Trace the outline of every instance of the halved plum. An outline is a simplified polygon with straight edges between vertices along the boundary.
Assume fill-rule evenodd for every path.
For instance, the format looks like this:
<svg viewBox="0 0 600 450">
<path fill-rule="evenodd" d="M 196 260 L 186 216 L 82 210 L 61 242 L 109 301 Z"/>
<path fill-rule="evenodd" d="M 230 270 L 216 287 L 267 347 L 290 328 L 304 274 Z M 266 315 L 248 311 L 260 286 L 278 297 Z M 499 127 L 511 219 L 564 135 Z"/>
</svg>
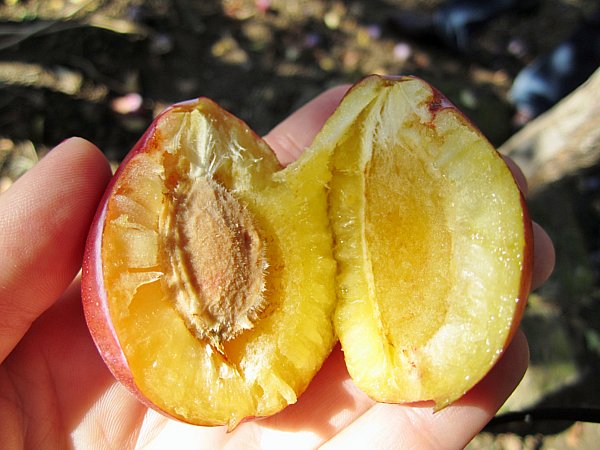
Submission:
<svg viewBox="0 0 600 450">
<path fill-rule="evenodd" d="M 116 377 L 147 404 L 174 418 L 201 425 L 227 425 L 230 429 L 246 418 L 272 415 L 297 400 L 321 366 L 339 336 L 348 368 L 355 383 L 375 400 L 386 402 L 434 401 L 437 409 L 448 405 L 481 380 L 499 358 L 517 328 L 530 287 L 532 256 L 531 225 L 521 192 L 503 159 L 482 135 L 454 106 L 424 81 L 411 77 L 387 78 L 371 76 L 354 86 L 300 159 L 283 169 L 267 145 L 244 124 L 206 98 L 175 105 L 158 117 L 121 166 L 103 200 L 87 242 L 82 283 L 85 315 L 100 352 Z"/>
</svg>

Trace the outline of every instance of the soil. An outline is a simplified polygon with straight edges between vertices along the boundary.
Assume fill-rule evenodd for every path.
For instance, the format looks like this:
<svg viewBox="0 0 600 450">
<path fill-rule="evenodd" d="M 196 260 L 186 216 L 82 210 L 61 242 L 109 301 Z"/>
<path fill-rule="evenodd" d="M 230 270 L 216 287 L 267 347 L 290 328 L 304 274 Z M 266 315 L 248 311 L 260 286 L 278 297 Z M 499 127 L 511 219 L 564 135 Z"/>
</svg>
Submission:
<svg viewBox="0 0 600 450">
<path fill-rule="evenodd" d="M 370 73 L 418 75 L 431 82 L 467 113 L 495 145 L 499 145 L 516 131 L 509 91 L 516 74 L 537 56 L 545 54 L 569 35 L 583 18 L 591 14 L 596 3 L 582 0 L 544 0 L 537 8 L 503 14 L 472 31 L 469 48 L 460 52 L 432 36 L 415 38 L 393 24 L 392 18 L 401 11 L 432 12 L 442 0 L 373 0 L 369 1 L 281 0 L 4 0 L 0 5 L 0 192 L 33 164 L 37 158 L 67 137 L 78 135 L 95 142 L 116 165 L 137 140 L 154 116 L 168 104 L 199 96 L 209 96 L 263 134 L 297 108 L 330 86 L 354 81 Z M 577 244 L 565 244 L 575 264 L 585 268 L 576 275 L 567 268 L 531 302 L 536 306 L 526 319 L 534 330 L 538 316 L 548 319 L 544 324 L 560 333 L 557 346 L 565 346 L 559 380 L 535 387 L 538 402 L 587 373 L 600 359 L 600 321 L 597 304 L 600 299 L 599 185 L 597 167 L 546 193 L 571 205 L 572 196 L 577 199 L 568 216 Z M 558 236 L 564 226 L 543 207 L 549 199 L 533 199 L 534 216 Z M 531 349 L 542 374 L 557 369 L 547 363 L 543 339 Z M 480 437 L 497 448 L 513 448 L 514 442 L 503 433 Z M 570 427 L 536 435 L 535 448 L 543 448 L 545 439 L 564 438 Z M 513 431 L 511 435 L 526 447 L 531 440 Z M 570 311 L 568 323 L 564 322 L 562 307 Z M 586 283 L 582 293 L 578 276 Z"/>
<path fill-rule="evenodd" d="M 440 1 L 381 1 L 327 2 L 320 0 L 305 0 L 296 2 L 240 0 L 216 1 L 170 0 L 135 1 L 131 0 L 92 1 L 88 0 L 7 1 L 0 8 L 0 19 L 5 30 L 0 39 L 0 80 L 3 84 L 0 108 L 0 134 L 14 141 L 29 140 L 37 147 L 51 147 L 74 133 L 92 140 L 114 159 L 121 159 L 158 110 L 171 103 L 197 96 L 209 96 L 246 121 L 259 133 L 265 133 L 287 114 L 329 86 L 354 81 L 368 73 L 415 74 L 432 82 L 469 114 L 495 144 L 499 144 L 513 132 L 508 91 L 515 74 L 536 55 L 546 52 L 568 35 L 586 11 L 584 2 L 547 1 L 535 11 L 505 14 L 477 31 L 467 54 L 457 52 L 432 39 L 415 41 L 390 24 L 390 18 L 404 9 L 432 10 Z M 142 96 L 143 107 L 126 115 L 115 111 L 111 101 L 133 92 Z"/>
</svg>

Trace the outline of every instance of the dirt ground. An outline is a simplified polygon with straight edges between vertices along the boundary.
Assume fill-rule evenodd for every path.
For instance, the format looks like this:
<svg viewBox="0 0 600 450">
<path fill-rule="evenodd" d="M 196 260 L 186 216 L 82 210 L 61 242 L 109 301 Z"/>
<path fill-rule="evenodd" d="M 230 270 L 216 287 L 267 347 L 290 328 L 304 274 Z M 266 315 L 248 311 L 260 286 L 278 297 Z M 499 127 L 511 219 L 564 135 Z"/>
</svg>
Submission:
<svg viewBox="0 0 600 450">
<path fill-rule="evenodd" d="M 419 75 L 434 84 L 470 116 L 494 144 L 499 145 L 516 132 L 509 92 L 514 76 L 536 56 L 544 54 L 568 36 L 582 18 L 591 13 L 597 2 L 581 0 L 545 0 L 533 11 L 506 13 L 474 31 L 471 48 L 460 53 L 433 39 L 414 39 L 393 25 L 390 19 L 401 10 L 432 11 L 442 0 L 300 1 L 266 0 L 2 0 L 0 4 L 0 192 L 52 147 L 71 135 L 83 136 L 97 144 L 116 165 L 124 156 L 157 113 L 170 103 L 200 96 L 209 96 L 263 134 L 294 110 L 326 88 L 374 73 Z M 536 405 L 599 406 L 600 334 L 600 168 L 596 167 L 553 185 L 531 201 L 533 217 L 547 227 L 557 242 L 559 260 L 557 273 L 546 288 L 533 295 L 524 323 L 532 345 L 532 367 L 518 393 L 507 404 L 508 410 Z M 569 422 L 540 427 L 491 429 L 473 442 L 472 448 L 593 448 L 600 435 L 599 426 Z M 547 210 L 548 203 L 565 205 L 560 216 Z"/>
<path fill-rule="evenodd" d="M 517 71 L 536 55 L 546 52 L 566 36 L 585 12 L 584 1 L 548 1 L 535 12 L 505 14 L 479 32 L 468 55 L 460 55 L 437 43 L 412 41 L 390 25 L 389 18 L 403 8 L 432 8 L 441 1 L 382 1 L 327 2 L 320 0 L 262 2 L 269 8 L 263 13 L 254 0 L 199 1 L 188 0 L 112 1 L 66 0 L 25 1 L 9 0 L 0 5 L 3 32 L 0 36 L 0 80 L 3 84 L 0 111 L 0 134 L 14 141 L 31 141 L 36 148 L 50 147 L 74 133 L 93 140 L 113 159 L 119 159 L 131 146 L 156 111 L 173 102 L 197 96 L 209 96 L 246 121 L 259 133 L 264 133 L 294 109 L 329 86 L 355 80 L 368 73 L 408 73 L 422 76 L 436 85 L 464 109 L 494 143 L 501 144 L 512 132 L 507 92 Z M 142 95 L 142 108 L 125 115 L 115 110 L 114 100 L 131 93 Z"/>
</svg>

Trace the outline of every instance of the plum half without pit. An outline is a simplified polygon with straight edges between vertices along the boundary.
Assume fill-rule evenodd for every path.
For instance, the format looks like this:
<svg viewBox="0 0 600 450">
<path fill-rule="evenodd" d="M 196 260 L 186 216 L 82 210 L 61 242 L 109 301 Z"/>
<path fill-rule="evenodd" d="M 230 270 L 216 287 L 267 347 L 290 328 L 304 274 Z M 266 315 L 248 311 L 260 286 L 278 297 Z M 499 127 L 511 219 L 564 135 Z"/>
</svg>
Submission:
<svg viewBox="0 0 600 450">
<path fill-rule="evenodd" d="M 530 287 L 532 264 L 532 229 L 523 198 L 505 162 L 484 137 L 443 95 L 419 78 L 369 76 L 352 87 L 306 152 L 295 162 L 283 168 L 267 144 L 239 120 L 206 98 L 174 105 L 159 115 L 118 169 L 101 202 L 87 241 L 82 280 L 84 313 L 92 336 L 110 371 L 144 403 L 170 417 L 198 425 L 234 427 L 243 420 L 272 415 L 295 402 L 314 377 L 339 338 L 350 375 L 358 387 L 375 400 L 394 403 L 433 401 L 438 410 L 462 396 L 489 372 L 510 341 L 518 325 Z"/>
</svg>

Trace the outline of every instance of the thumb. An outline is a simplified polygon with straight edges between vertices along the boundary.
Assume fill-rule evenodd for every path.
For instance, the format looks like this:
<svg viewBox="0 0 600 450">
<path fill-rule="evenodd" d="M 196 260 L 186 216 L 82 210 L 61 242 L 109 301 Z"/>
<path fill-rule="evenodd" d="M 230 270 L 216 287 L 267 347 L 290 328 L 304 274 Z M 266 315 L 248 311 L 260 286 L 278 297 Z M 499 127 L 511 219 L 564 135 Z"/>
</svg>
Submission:
<svg viewBox="0 0 600 450">
<path fill-rule="evenodd" d="M 80 268 L 86 235 L 101 195 L 110 177 L 110 169 L 102 153 L 89 142 L 76 138 L 64 142 L 55 148 L 32 169 L 13 184 L 10 189 L 0 196 L 0 302 L 0 361 L 4 360 L 29 328 L 32 322 L 54 302 L 68 286 Z"/>
</svg>

